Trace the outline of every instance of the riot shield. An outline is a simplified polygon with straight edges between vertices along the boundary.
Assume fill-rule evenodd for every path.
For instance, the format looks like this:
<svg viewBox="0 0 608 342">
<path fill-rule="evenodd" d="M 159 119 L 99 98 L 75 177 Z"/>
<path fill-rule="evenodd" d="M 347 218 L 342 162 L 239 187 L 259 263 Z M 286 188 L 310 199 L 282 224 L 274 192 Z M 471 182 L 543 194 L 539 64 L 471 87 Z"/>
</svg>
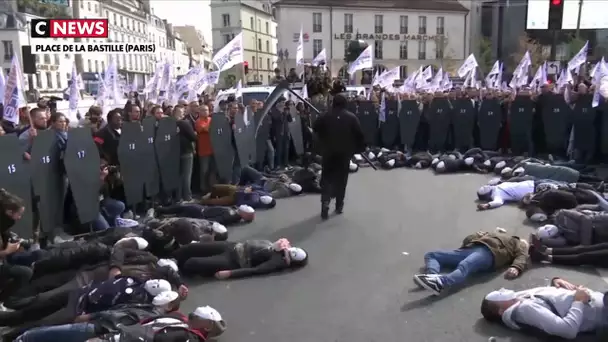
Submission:
<svg viewBox="0 0 608 342">
<path fill-rule="evenodd" d="M 595 121 L 597 112 L 596 108 L 592 108 L 592 102 L 593 94 L 586 94 L 584 95 L 580 95 L 575 102 L 571 115 L 574 132 L 574 148 L 585 153 L 591 152 L 595 149 L 596 137 Z"/>
<path fill-rule="evenodd" d="M 255 148 L 254 140 L 250 140 L 251 136 L 245 124 L 244 113 L 239 113 L 235 116 L 234 123 L 234 137 L 240 163 L 241 166 L 245 166 L 250 164 L 250 159 L 252 155 L 251 151 Z"/>
<path fill-rule="evenodd" d="M 564 153 L 566 149 L 570 125 L 570 116 L 571 108 L 566 102 L 562 94 L 547 94 L 542 104 L 542 118 L 546 142 L 548 151 L 555 153 Z"/>
<path fill-rule="evenodd" d="M 56 132 L 52 130 L 39 131 L 33 142 L 30 163 L 32 174 L 32 183 L 35 196 L 38 198 L 38 208 L 41 230 L 47 236 L 52 236 L 54 230 L 62 224 L 63 212 L 67 182 L 63 168 L 63 164 L 61 160 L 61 152 L 57 143 L 57 139 Z"/>
<path fill-rule="evenodd" d="M 83 223 L 88 223 L 97 219 L 99 212 L 99 193 L 101 185 L 100 176 L 100 159 L 99 152 L 93 139 L 89 128 L 76 128 L 70 130 L 66 150 L 64 156 L 64 163 L 70 186 L 78 214 L 79 222 Z"/>
<path fill-rule="evenodd" d="M 214 159 L 216 163 L 218 173 L 222 181 L 229 182 L 232 178 L 233 163 L 235 155 L 235 151 L 233 149 L 231 140 L 232 128 L 224 113 L 213 113 L 209 130 L 211 143 L 213 148 L 214 155 Z"/>
<path fill-rule="evenodd" d="M 400 129 L 399 122 L 398 109 L 399 103 L 395 100 L 386 100 L 386 105 L 385 112 L 386 110 L 385 117 L 386 121 L 382 123 L 380 127 L 382 146 L 390 149 L 394 148 L 399 142 L 399 138 Z"/>
<path fill-rule="evenodd" d="M 421 114 L 416 100 L 403 100 L 401 103 L 401 110 L 399 114 L 399 122 L 401 143 L 405 146 L 406 149 L 412 149 L 414 144 L 417 130 L 420 122 Z"/>
<path fill-rule="evenodd" d="M 356 114 L 360 122 L 361 127 L 364 134 L 365 140 L 367 146 L 374 146 L 376 143 L 376 137 L 378 130 L 378 112 L 376 106 L 370 101 L 360 101 L 358 109 L 357 114 Z"/>
<path fill-rule="evenodd" d="M 356 115 L 357 113 L 358 108 L 358 104 L 357 101 L 353 100 L 349 100 L 347 104 L 347 110 Z"/>
<path fill-rule="evenodd" d="M 32 193 L 31 166 L 23 160 L 23 149 L 16 135 L 11 134 L 0 136 L 0 170 L 4 170 L 0 174 L 0 187 L 13 194 L 21 198 L 25 204 L 25 210 L 21 219 L 17 221 L 11 229 L 13 231 L 21 237 L 28 238 L 32 236 L 33 232 L 32 203 Z"/>
<path fill-rule="evenodd" d="M 600 108 L 598 115 L 602 115 L 601 120 L 600 119 L 602 125 L 600 132 L 600 150 L 603 155 L 608 155 L 608 101 L 602 97 L 600 100 L 600 104 L 598 108 Z"/>
<path fill-rule="evenodd" d="M 481 103 L 478 113 L 478 123 L 480 135 L 480 147 L 484 150 L 490 150 L 494 151 L 498 149 L 498 140 L 499 134 L 502 124 L 502 108 L 498 99 L 484 99 Z"/>
<path fill-rule="evenodd" d="M 264 164 L 264 159 L 265 161 L 268 146 L 267 145 L 267 141 L 270 137 L 271 119 L 269 115 L 267 115 L 262 118 L 262 111 L 260 110 L 255 113 L 256 120 L 256 124 L 259 128 L 258 129 L 257 136 L 255 136 L 256 162 L 260 166 Z M 260 120 L 263 120 L 262 125 L 259 124 Z"/>
<path fill-rule="evenodd" d="M 517 95 L 511 104 L 509 114 L 510 123 L 509 128 L 512 154 L 521 155 L 526 152 L 532 153 L 532 130 L 535 112 L 535 103 L 529 96 L 523 95 Z"/>
<path fill-rule="evenodd" d="M 158 126 L 154 143 L 161 183 L 163 188 L 162 190 L 168 195 L 180 188 L 180 146 L 177 125 L 177 121 L 172 117 L 166 117 L 158 121 Z"/>
<path fill-rule="evenodd" d="M 304 147 L 302 131 L 302 125 L 301 118 L 297 111 L 294 107 L 290 107 L 290 114 L 292 118 L 292 121 L 288 123 L 288 128 L 290 133 L 291 139 L 293 143 L 296 154 L 299 156 L 303 155 L 304 151 Z"/>
<path fill-rule="evenodd" d="M 248 135 L 248 140 L 250 143 L 249 154 L 249 158 L 250 164 L 256 162 L 257 158 L 255 139 L 255 130 L 256 128 L 254 114 L 250 107 L 246 107 L 246 111 L 247 119 L 245 127 L 246 134 Z"/>
<path fill-rule="evenodd" d="M 429 147 L 430 151 L 436 152 L 445 150 L 449 127 L 451 122 L 450 117 L 451 106 L 447 98 L 442 97 L 440 98 L 434 98 L 430 104 L 428 122 L 429 120 Z"/>
<path fill-rule="evenodd" d="M 151 178 L 148 174 L 151 170 L 141 166 L 145 164 L 145 158 L 150 158 L 142 151 L 146 139 L 144 138 L 143 129 L 139 122 L 123 122 L 121 130 L 121 134 L 117 151 L 120 166 L 120 170 L 126 199 L 128 205 L 136 205 L 143 202 L 144 198 L 144 190 L 145 180 Z"/>
<path fill-rule="evenodd" d="M 454 142 L 455 148 L 461 151 L 465 151 L 469 149 L 473 146 L 473 132 L 475 121 L 476 112 L 471 100 L 466 98 L 459 98 L 451 101 L 452 105 L 451 121 L 452 121 L 454 136 Z"/>
<path fill-rule="evenodd" d="M 145 192 L 147 197 L 153 197 L 159 194 L 160 190 L 160 177 L 158 168 L 157 157 L 154 143 L 156 135 L 156 128 L 157 120 L 153 117 L 146 117 L 142 122 L 143 132 L 141 136 L 143 138 L 143 142 L 141 145 L 142 160 L 141 169 L 145 168 L 147 170 L 141 175 L 146 177 L 144 181 Z"/>
</svg>

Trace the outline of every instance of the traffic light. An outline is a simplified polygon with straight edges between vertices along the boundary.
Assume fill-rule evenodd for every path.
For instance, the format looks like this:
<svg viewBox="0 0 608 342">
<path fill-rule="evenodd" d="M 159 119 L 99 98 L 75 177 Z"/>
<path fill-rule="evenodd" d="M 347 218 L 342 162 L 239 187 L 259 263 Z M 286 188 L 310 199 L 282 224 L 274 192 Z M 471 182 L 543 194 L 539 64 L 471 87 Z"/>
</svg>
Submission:
<svg viewBox="0 0 608 342">
<path fill-rule="evenodd" d="M 562 22 L 564 6 L 563 0 L 550 0 L 549 14 L 548 19 L 548 30 L 562 30 Z"/>
<path fill-rule="evenodd" d="M 244 73 L 247 74 L 248 74 L 249 70 L 249 66 L 247 61 L 244 61 L 243 63 L 244 69 Z"/>
<path fill-rule="evenodd" d="M 365 41 L 361 40 L 354 40 L 349 43 L 349 44 L 345 58 L 345 61 L 349 63 L 354 62 L 359 56 L 368 46 L 368 45 Z"/>
</svg>

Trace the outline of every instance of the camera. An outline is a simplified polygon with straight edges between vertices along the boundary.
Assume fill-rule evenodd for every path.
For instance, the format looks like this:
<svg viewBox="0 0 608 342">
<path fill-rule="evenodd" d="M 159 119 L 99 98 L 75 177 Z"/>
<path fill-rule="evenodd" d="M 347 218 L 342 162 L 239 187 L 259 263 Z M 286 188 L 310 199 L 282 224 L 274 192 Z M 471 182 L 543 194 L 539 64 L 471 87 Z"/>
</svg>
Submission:
<svg viewBox="0 0 608 342">
<path fill-rule="evenodd" d="M 33 239 L 23 239 L 16 237 L 11 237 L 9 240 L 10 243 L 20 243 L 20 246 L 27 250 L 35 243 Z"/>
</svg>

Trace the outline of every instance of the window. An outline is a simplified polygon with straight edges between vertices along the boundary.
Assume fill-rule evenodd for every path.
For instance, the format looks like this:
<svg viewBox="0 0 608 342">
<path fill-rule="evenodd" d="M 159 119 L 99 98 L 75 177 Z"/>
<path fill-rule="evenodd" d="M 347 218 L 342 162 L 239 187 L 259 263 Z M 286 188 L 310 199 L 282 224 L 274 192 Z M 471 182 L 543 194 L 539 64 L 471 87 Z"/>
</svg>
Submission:
<svg viewBox="0 0 608 342">
<path fill-rule="evenodd" d="M 95 63 L 95 67 L 94 72 L 97 72 L 95 73 L 99 72 L 99 61 L 96 60 Z"/>
<path fill-rule="evenodd" d="M 270 70 L 271 70 L 271 65 L 270 58 L 267 58 L 267 68 L 265 69 Z"/>
<path fill-rule="evenodd" d="M 250 27 L 253 31 L 255 29 L 254 26 L 254 18 L 252 17 L 250 17 Z"/>
<path fill-rule="evenodd" d="M 425 60 L 426 58 L 426 40 L 419 40 L 418 43 L 418 59 L 421 60 Z"/>
<path fill-rule="evenodd" d="M 265 42 L 265 44 L 266 52 L 270 52 L 270 44 L 268 40 Z"/>
<path fill-rule="evenodd" d="M 87 60 L 87 70 L 88 72 L 92 72 L 92 65 L 91 60 Z"/>
<path fill-rule="evenodd" d="M 4 40 L 3 42 L 2 40 L 3 45 L 4 55 L 4 61 L 11 61 L 14 54 L 13 46 L 13 42 Z"/>
<path fill-rule="evenodd" d="M 322 32 L 322 13 L 313 13 L 313 32 L 317 33 Z"/>
<path fill-rule="evenodd" d="M 132 55 L 128 55 L 128 68 L 131 69 L 132 69 Z"/>
<path fill-rule="evenodd" d="M 260 32 L 261 30 L 261 21 L 259 18 L 257 21 L 257 27 L 256 31 Z"/>
<path fill-rule="evenodd" d="M 399 67 L 400 79 L 404 79 L 403 80 L 407 78 L 407 67 L 406 65 L 402 65 Z"/>
<path fill-rule="evenodd" d="M 353 14 L 350 14 L 346 13 L 348 14 L 344 14 L 344 32 L 347 33 L 353 33 Z"/>
<path fill-rule="evenodd" d="M 252 61 L 251 65 L 252 69 L 256 69 L 256 60 L 254 56 L 252 59 Z"/>
<path fill-rule="evenodd" d="M 224 39 L 224 45 L 227 45 L 231 40 L 231 36 L 229 34 L 225 34 L 223 35 Z"/>
<path fill-rule="evenodd" d="M 260 39 L 258 39 L 258 51 L 262 51 L 262 40 Z"/>
<path fill-rule="evenodd" d="M 375 15 L 374 30 L 375 33 L 383 33 L 383 15 Z"/>
<path fill-rule="evenodd" d="M 436 32 L 437 35 L 444 35 L 444 34 L 445 28 L 444 30 L 445 21 L 444 17 L 437 17 L 437 21 Z"/>
<path fill-rule="evenodd" d="M 54 57 L 54 64 L 59 65 L 60 63 L 60 56 L 59 54 L 55 54 Z"/>
<path fill-rule="evenodd" d="M 123 24 L 124 26 L 123 18 L 124 17 L 120 16 L 120 27 L 124 27 Z"/>
<path fill-rule="evenodd" d="M 36 83 L 36 87 L 39 89 L 40 89 L 44 86 L 42 84 L 41 75 L 39 74 L 35 74 L 37 75 L 31 75 L 36 78 L 35 83 Z"/>
<path fill-rule="evenodd" d="M 320 39 L 314 39 L 313 42 L 313 58 L 317 56 L 321 51 L 323 48 L 323 41 Z"/>
<path fill-rule="evenodd" d="M 91 3 L 89 2 L 88 1 L 87 6 L 88 11 L 91 11 Z"/>
<path fill-rule="evenodd" d="M 402 41 L 400 44 L 400 48 L 399 57 L 401 60 L 407 60 L 408 58 L 408 41 Z"/>
<path fill-rule="evenodd" d="M 230 15 L 228 14 L 222 14 L 223 24 L 224 27 L 229 27 L 231 26 L 230 21 Z"/>
<path fill-rule="evenodd" d="M 117 17 L 116 13 L 113 13 L 113 24 L 116 25 L 117 23 Z"/>
<path fill-rule="evenodd" d="M 262 61 L 263 61 L 262 57 L 259 57 L 258 60 L 258 68 L 260 69 L 264 68 L 263 67 Z"/>
<path fill-rule="evenodd" d="M 375 40 L 377 41 L 374 41 L 374 59 L 383 59 L 383 41 L 379 40 Z"/>
<path fill-rule="evenodd" d="M 47 87 L 48 89 L 52 89 L 53 88 L 52 79 L 52 73 L 50 72 L 46 72 Z"/>
<path fill-rule="evenodd" d="M 101 71 L 105 71 L 106 67 L 105 66 L 105 62 L 103 61 L 101 61 Z"/>
<path fill-rule="evenodd" d="M 419 27 L 418 34 L 426 34 L 427 30 L 426 29 L 427 24 L 426 19 L 427 19 L 426 16 L 419 16 Z"/>
<path fill-rule="evenodd" d="M 269 34 L 269 23 L 267 22 L 265 22 L 265 30 L 266 34 Z"/>
<path fill-rule="evenodd" d="M 344 43 L 344 57 L 348 56 L 348 54 L 350 42 L 349 40 L 345 40 Z"/>
<path fill-rule="evenodd" d="M 62 84 L 61 75 L 58 71 L 56 74 L 57 88 L 58 89 L 62 89 Z"/>
<path fill-rule="evenodd" d="M 445 41 L 444 43 L 443 39 L 437 39 L 435 42 L 436 47 L 435 52 L 436 50 L 436 59 L 443 59 L 444 57 Z"/>
<path fill-rule="evenodd" d="M 51 59 L 50 55 L 46 54 L 45 54 L 43 58 L 44 62 L 44 64 L 51 64 Z"/>
<path fill-rule="evenodd" d="M 94 13 L 97 14 L 98 12 L 98 6 L 96 3 L 94 6 Z"/>
<path fill-rule="evenodd" d="M 408 34 L 408 16 L 400 16 L 400 34 Z"/>
</svg>

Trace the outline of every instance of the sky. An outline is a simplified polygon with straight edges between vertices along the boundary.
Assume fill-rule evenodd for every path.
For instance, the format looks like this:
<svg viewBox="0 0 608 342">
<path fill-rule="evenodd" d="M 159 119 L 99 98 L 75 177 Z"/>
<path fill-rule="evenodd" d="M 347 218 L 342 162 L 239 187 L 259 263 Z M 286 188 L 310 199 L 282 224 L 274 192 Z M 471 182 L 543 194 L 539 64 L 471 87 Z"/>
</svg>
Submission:
<svg viewBox="0 0 608 342">
<path fill-rule="evenodd" d="M 202 32 L 208 44 L 212 44 L 211 25 L 211 12 L 209 7 L 210 1 L 208 0 L 151 0 L 150 3 L 155 15 L 162 19 L 166 19 L 175 26 L 179 26 L 190 25 L 194 26 Z"/>
</svg>

